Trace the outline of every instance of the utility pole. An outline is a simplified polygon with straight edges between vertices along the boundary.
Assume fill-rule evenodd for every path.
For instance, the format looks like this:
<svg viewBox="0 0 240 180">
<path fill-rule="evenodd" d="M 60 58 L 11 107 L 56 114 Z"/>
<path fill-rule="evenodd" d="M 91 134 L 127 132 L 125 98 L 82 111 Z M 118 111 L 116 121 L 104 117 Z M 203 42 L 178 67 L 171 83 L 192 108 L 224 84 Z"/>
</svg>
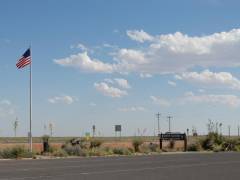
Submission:
<svg viewBox="0 0 240 180">
<path fill-rule="evenodd" d="M 50 136 L 52 137 L 53 135 L 53 123 L 49 123 Z"/>
<path fill-rule="evenodd" d="M 169 125 L 169 132 L 171 132 L 171 118 L 174 118 L 171 116 L 167 116 Z"/>
<path fill-rule="evenodd" d="M 14 127 L 14 135 L 16 138 L 17 134 L 18 122 L 18 118 L 15 119 L 17 120 L 15 120 L 13 125 Z"/>
<path fill-rule="evenodd" d="M 189 136 L 189 128 L 187 128 L 187 136 Z"/>
<path fill-rule="evenodd" d="M 92 136 L 95 137 L 96 127 L 94 124 L 92 127 Z"/>
<path fill-rule="evenodd" d="M 229 124 L 228 129 L 228 134 L 230 138 L 231 132 L 231 126 Z"/>
<path fill-rule="evenodd" d="M 220 131 L 220 135 L 222 135 L 222 125 L 224 124 L 220 123 L 219 125 Z"/>
<path fill-rule="evenodd" d="M 160 118 L 161 114 L 158 112 L 156 115 L 158 122 L 158 136 L 160 133 Z"/>
<path fill-rule="evenodd" d="M 44 135 L 48 134 L 47 133 L 47 126 L 48 125 L 44 124 Z"/>
<path fill-rule="evenodd" d="M 238 138 L 240 134 L 240 126 L 238 124 Z"/>
</svg>

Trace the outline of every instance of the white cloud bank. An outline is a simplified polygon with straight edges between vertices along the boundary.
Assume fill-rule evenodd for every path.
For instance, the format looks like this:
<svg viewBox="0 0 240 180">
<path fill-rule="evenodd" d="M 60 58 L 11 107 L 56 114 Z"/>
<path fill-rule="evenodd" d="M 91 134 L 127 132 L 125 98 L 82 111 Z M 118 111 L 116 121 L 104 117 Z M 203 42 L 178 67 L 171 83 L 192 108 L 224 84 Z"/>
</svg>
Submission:
<svg viewBox="0 0 240 180">
<path fill-rule="evenodd" d="M 56 104 L 61 103 L 70 105 L 71 104 L 79 100 L 75 97 L 73 97 L 68 95 L 64 95 L 62 96 L 56 96 L 48 99 L 48 102 L 54 104 Z"/>
<path fill-rule="evenodd" d="M 233 108 L 239 107 L 240 103 L 240 98 L 238 96 L 232 95 L 221 95 L 211 94 L 197 95 L 193 94 L 195 93 L 189 92 L 188 93 L 187 92 L 183 98 L 182 97 L 182 102 L 183 104 L 188 103 L 199 103 L 214 104 L 218 105 L 219 104 L 225 105 L 231 107 L 235 107 Z"/>
<path fill-rule="evenodd" d="M 107 63 L 96 59 L 90 58 L 86 52 L 74 55 L 61 59 L 54 60 L 55 63 L 62 66 L 75 67 L 83 71 L 92 72 L 112 73 L 115 72 L 119 73 L 126 72 L 126 73 L 133 72 L 149 74 L 183 73 L 190 70 L 195 67 L 211 68 L 212 67 L 240 67 L 240 52 L 239 54 L 240 46 L 240 29 L 232 29 L 232 30 L 224 32 L 209 34 L 211 35 L 197 36 L 191 36 L 178 32 L 171 34 L 162 34 L 153 36 L 141 30 L 128 30 L 127 35 L 133 40 L 140 42 L 147 42 L 143 47 L 137 46 L 137 48 L 123 48 L 112 53 L 113 61 Z"/>
<path fill-rule="evenodd" d="M 186 72 L 176 76 L 176 79 L 180 80 L 184 80 L 191 83 L 195 83 L 197 84 L 204 85 L 207 87 L 227 87 L 233 89 L 240 90 L 240 80 L 233 76 L 231 73 L 227 72 L 223 72 L 215 73 L 208 70 L 206 70 L 199 73 L 197 72 Z"/>
<path fill-rule="evenodd" d="M 150 96 L 150 98 L 154 104 L 164 107 L 168 107 L 174 105 L 182 105 L 197 104 L 216 105 L 223 105 L 227 107 L 234 108 L 236 108 L 240 106 L 240 97 L 230 94 L 202 94 L 202 93 L 199 95 L 195 94 L 192 92 L 187 92 L 181 97 L 179 97 L 175 99 L 166 99 L 159 97 L 154 96 Z"/>
<path fill-rule="evenodd" d="M 153 96 L 150 96 L 150 98 L 154 104 L 156 104 L 163 107 L 168 107 L 172 104 L 171 103 L 169 100 L 159 97 Z"/>
<path fill-rule="evenodd" d="M 119 108 L 118 111 L 125 112 L 132 112 L 143 111 L 147 110 L 143 107 L 141 106 L 131 106 L 133 107 L 129 107 Z"/>
</svg>

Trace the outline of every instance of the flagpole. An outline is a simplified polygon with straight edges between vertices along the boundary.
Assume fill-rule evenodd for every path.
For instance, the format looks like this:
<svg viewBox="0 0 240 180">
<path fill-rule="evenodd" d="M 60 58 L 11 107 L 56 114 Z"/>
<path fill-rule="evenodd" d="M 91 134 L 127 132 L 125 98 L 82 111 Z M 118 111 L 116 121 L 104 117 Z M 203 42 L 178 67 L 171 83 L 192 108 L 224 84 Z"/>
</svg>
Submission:
<svg viewBox="0 0 240 180">
<path fill-rule="evenodd" d="M 30 152 L 32 152 L 32 55 L 31 58 L 30 69 L 29 67 L 30 71 L 29 70 L 30 74 L 30 103 L 29 101 L 30 105 L 29 107 L 30 107 L 29 111 L 30 109 L 29 116 L 29 121 L 30 125 L 29 123 L 30 127 L 29 126 L 30 130 L 29 134 L 30 142 L 29 143 L 30 147 Z M 30 54 L 31 52 L 31 46 L 30 48 Z"/>
</svg>

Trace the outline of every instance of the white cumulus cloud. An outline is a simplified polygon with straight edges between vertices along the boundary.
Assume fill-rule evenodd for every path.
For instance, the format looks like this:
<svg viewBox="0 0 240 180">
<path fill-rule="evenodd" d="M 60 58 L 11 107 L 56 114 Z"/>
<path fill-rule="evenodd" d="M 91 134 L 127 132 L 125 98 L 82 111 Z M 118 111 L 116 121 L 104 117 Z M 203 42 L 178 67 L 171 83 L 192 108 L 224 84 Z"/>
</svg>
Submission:
<svg viewBox="0 0 240 180">
<path fill-rule="evenodd" d="M 128 49 L 120 49 L 117 54 L 118 58 L 121 62 L 133 64 L 142 64 L 146 63 L 146 60 L 144 56 L 144 53 L 138 50 Z"/>
<path fill-rule="evenodd" d="M 95 87 L 97 91 L 101 92 L 103 95 L 108 96 L 115 98 L 119 98 L 127 95 L 128 94 L 125 90 L 121 90 L 121 89 L 111 86 L 108 84 L 104 82 L 99 82 L 101 83 L 94 83 L 94 87 Z"/>
<path fill-rule="evenodd" d="M 129 107 L 119 108 L 118 111 L 125 112 L 132 112 L 141 111 L 145 111 L 146 109 L 144 107 L 140 106 L 131 106 L 133 107 Z"/>
<path fill-rule="evenodd" d="M 154 103 L 160 106 L 167 107 L 168 107 L 172 104 L 171 103 L 169 100 L 159 97 L 154 96 L 150 96 L 150 98 L 152 101 Z"/>
<path fill-rule="evenodd" d="M 171 34 L 160 34 L 153 37 L 142 30 L 127 31 L 127 33 L 131 39 L 141 42 L 147 41 L 142 48 L 139 44 L 136 48 L 124 48 L 113 51 L 115 52 L 110 52 L 112 59 L 111 61 L 101 61 L 97 59 L 90 58 L 86 52 L 74 55 L 61 59 L 54 60 L 55 63 L 67 67 L 76 67 L 83 71 L 92 72 L 112 73 L 114 72 L 127 74 L 132 72 L 136 73 L 155 74 L 179 73 L 191 71 L 195 67 L 209 68 L 214 67 L 240 67 L 240 52 L 239 54 L 240 46 L 240 29 L 233 29 L 228 31 L 209 34 L 210 35 L 192 36 L 179 32 Z"/>
<path fill-rule="evenodd" d="M 82 52 L 84 53 L 79 53 L 75 55 L 72 55 L 66 58 L 60 59 L 55 59 L 54 62 L 59 65 L 66 67 L 73 67 L 78 68 L 83 71 L 92 72 L 97 72 L 110 73 L 114 71 L 114 65 L 108 64 L 96 59 L 92 59 L 88 56 L 87 52 Z"/>
<path fill-rule="evenodd" d="M 193 83 L 201 84 L 206 86 L 207 87 L 211 86 L 212 87 L 227 87 L 233 89 L 240 90 L 240 81 L 230 73 L 228 72 L 223 72 L 215 73 L 208 70 L 206 70 L 199 73 L 197 72 L 187 72 L 180 74 L 182 75 L 177 75 L 181 78 L 178 78 L 178 79 L 187 81 Z"/>
<path fill-rule="evenodd" d="M 16 112 L 15 108 L 11 101 L 6 99 L 2 99 L 4 100 L 0 100 L 0 117 L 5 118 L 9 117 L 13 118 L 11 117 L 15 116 Z"/>
<path fill-rule="evenodd" d="M 80 43 L 76 44 L 78 45 L 71 45 L 70 48 L 72 49 L 76 48 L 81 50 L 84 51 L 89 51 L 89 50 L 84 44 Z"/>
<path fill-rule="evenodd" d="M 122 88 L 127 89 L 131 88 L 131 87 L 126 79 L 120 78 L 116 78 L 114 79 L 118 85 Z"/>
<path fill-rule="evenodd" d="M 151 74 L 147 73 L 140 73 L 140 77 L 143 78 L 151 78 L 153 76 Z"/>
<path fill-rule="evenodd" d="M 189 92 L 185 94 L 185 95 L 182 99 L 182 103 L 198 103 L 215 104 L 219 104 L 226 105 L 230 107 L 238 107 L 240 104 L 240 98 L 238 96 L 226 94 L 221 95 L 217 94 L 211 94 L 195 95 L 194 93 L 190 92 Z"/>
<path fill-rule="evenodd" d="M 142 43 L 146 41 L 152 41 L 153 39 L 153 37 L 149 34 L 142 30 L 129 30 L 128 29 L 127 34 L 131 39 Z"/>
<path fill-rule="evenodd" d="M 48 99 L 48 102 L 54 104 L 61 103 L 70 105 L 71 104 L 79 100 L 75 97 L 74 97 L 67 95 L 63 95 L 61 96 L 56 96 Z"/>
<path fill-rule="evenodd" d="M 175 83 L 177 82 L 169 81 L 168 80 L 168 84 L 171 86 L 176 87 L 177 84 Z"/>
</svg>

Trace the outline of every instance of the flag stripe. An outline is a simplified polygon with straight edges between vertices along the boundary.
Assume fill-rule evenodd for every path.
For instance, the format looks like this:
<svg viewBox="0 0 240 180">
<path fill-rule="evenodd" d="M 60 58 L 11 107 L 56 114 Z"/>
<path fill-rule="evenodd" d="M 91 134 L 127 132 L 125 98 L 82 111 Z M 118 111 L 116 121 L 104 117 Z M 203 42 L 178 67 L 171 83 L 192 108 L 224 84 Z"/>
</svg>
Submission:
<svg viewBox="0 0 240 180">
<path fill-rule="evenodd" d="M 30 64 L 32 62 L 28 61 L 25 61 L 17 65 L 18 68 L 21 68 L 25 66 Z"/>
<path fill-rule="evenodd" d="M 28 61 L 31 61 L 31 58 L 30 57 L 25 59 L 20 59 L 18 63 L 17 62 L 17 66 L 18 66 Z"/>
<path fill-rule="evenodd" d="M 17 65 L 18 69 L 22 68 L 32 63 L 30 62 L 32 61 L 26 61 L 21 64 Z"/>
<path fill-rule="evenodd" d="M 16 64 L 17 68 L 20 69 L 30 64 L 31 64 L 31 54 L 30 49 L 27 49 L 23 55 L 21 57 Z"/>
</svg>

